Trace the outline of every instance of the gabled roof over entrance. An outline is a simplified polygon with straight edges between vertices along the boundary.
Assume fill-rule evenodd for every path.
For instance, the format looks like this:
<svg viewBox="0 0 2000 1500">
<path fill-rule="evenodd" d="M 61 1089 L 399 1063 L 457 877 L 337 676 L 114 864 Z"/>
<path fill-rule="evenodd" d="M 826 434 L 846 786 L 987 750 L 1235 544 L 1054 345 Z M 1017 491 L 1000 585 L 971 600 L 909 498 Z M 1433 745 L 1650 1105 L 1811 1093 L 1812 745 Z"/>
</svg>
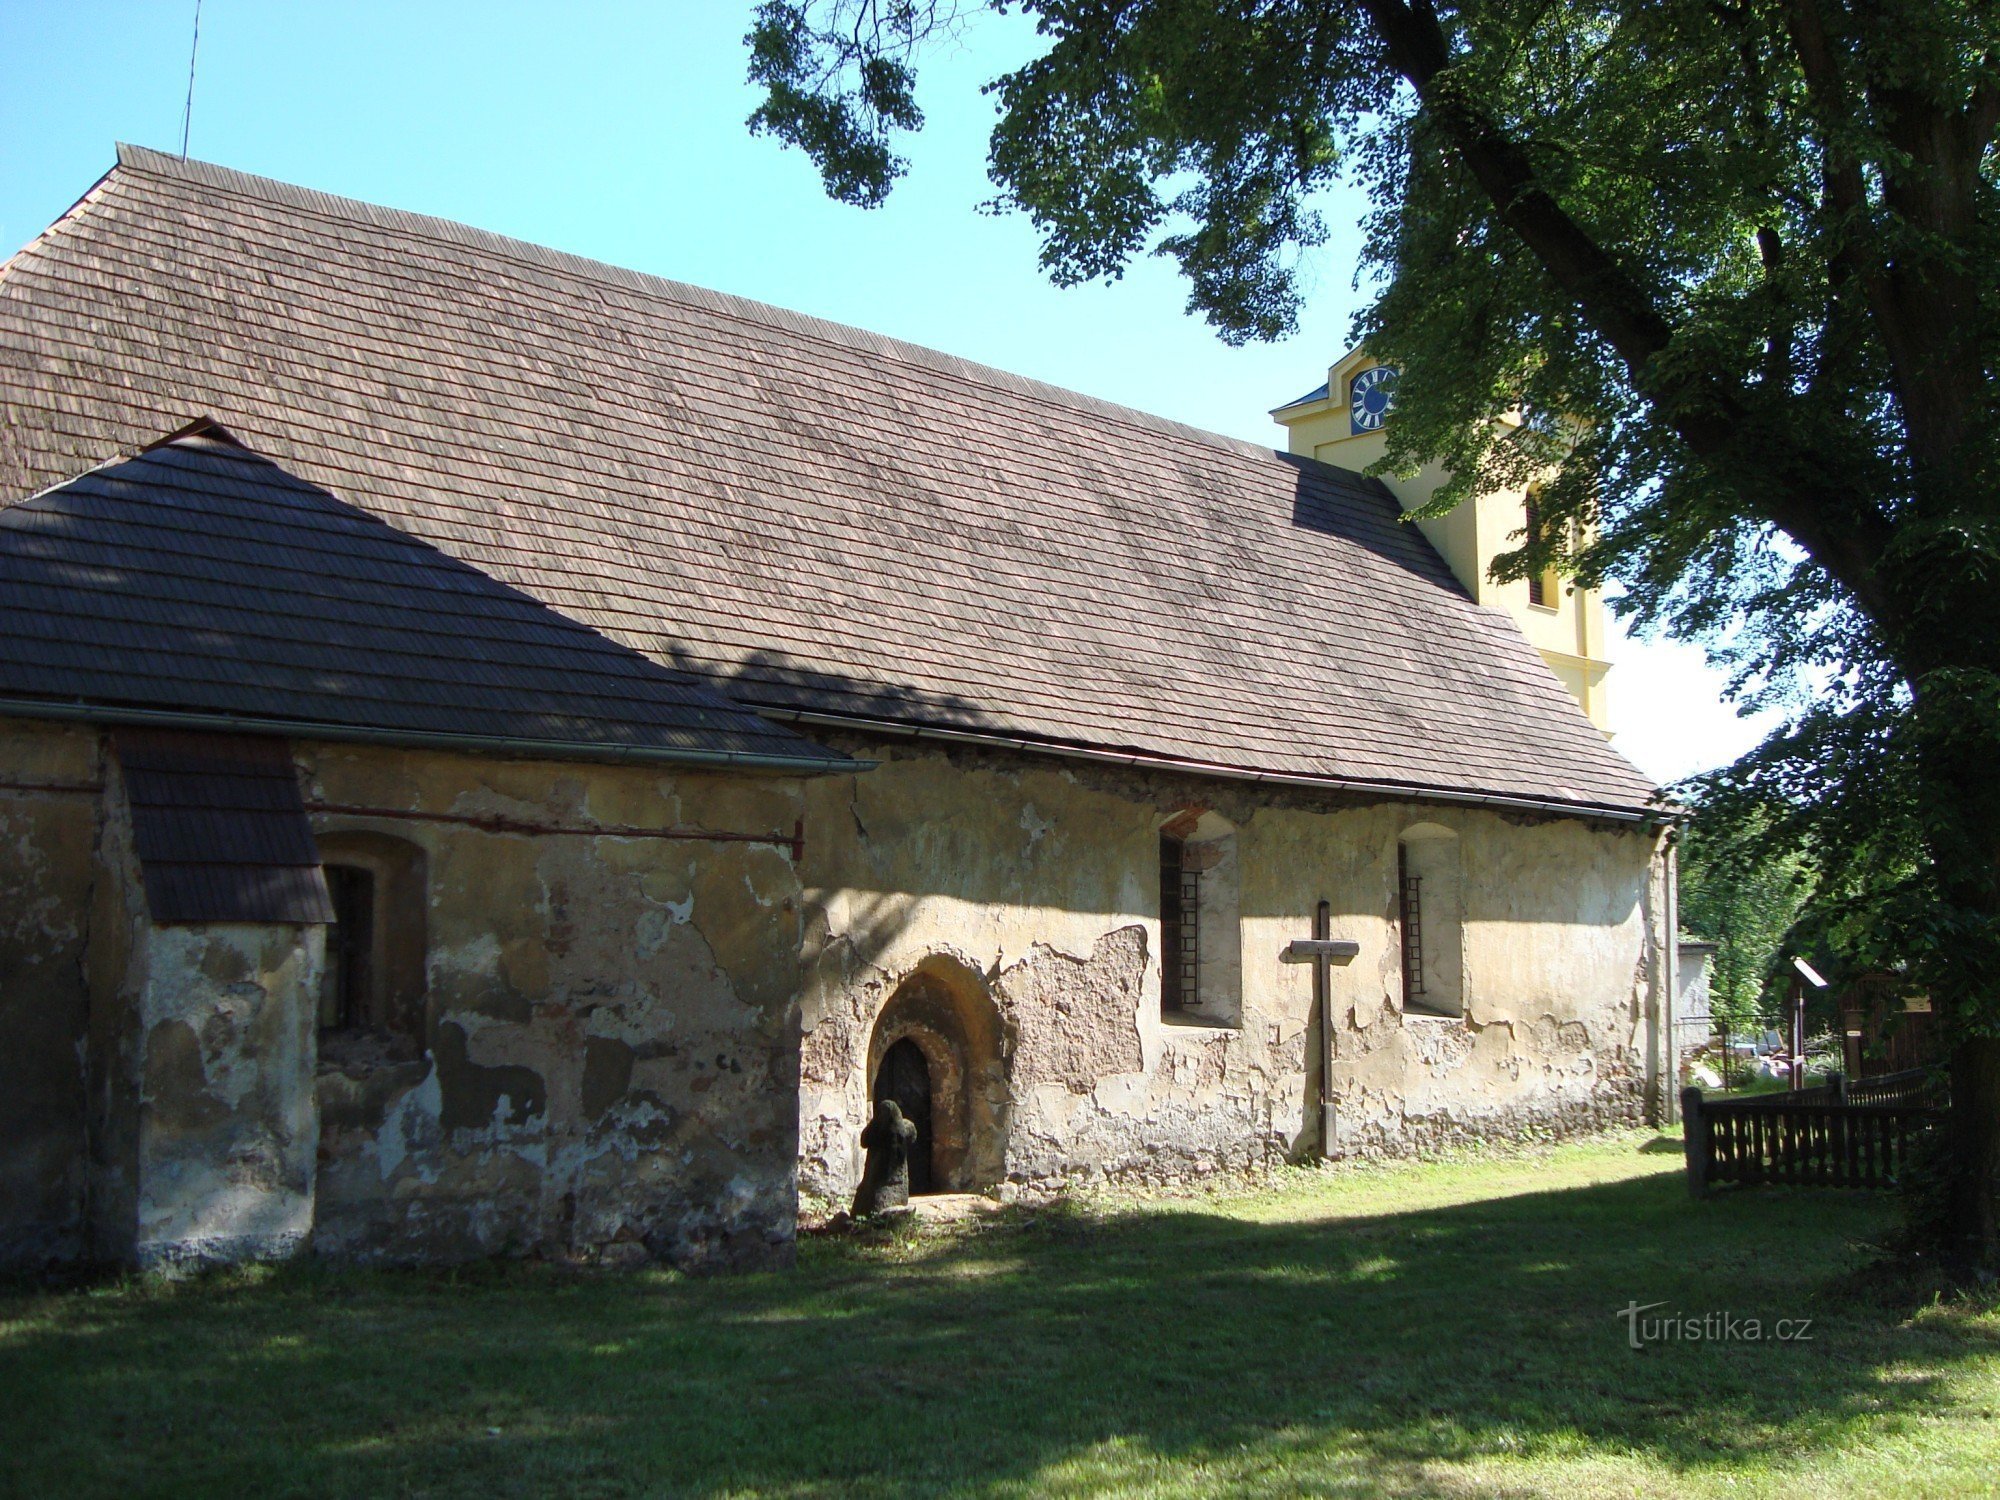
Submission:
<svg viewBox="0 0 2000 1500">
<path fill-rule="evenodd" d="M 978 733 L 1058 747 L 1174 760 L 1226 771 L 1632 811 L 1653 789 L 1589 723 L 1510 620 L 1471 601 L 1380 483 L 867 334 L 469 229 L 124 147 L 116 170 L 0 274 L 0 499 L 29 493 L 203 410 L 291 468 L 460 560 L 665 664 L 702 674 L 740 701 L 791 711 Z"/>
<path fill-rule="evenodd" d="M 794 770 L 848 769 L 851 763 L 726 700 L 700 681 L 665 668 L 290 474 L 206 421 L 132 459 L 89 472 L 0 512 L 0 711 L 65 713 L 112 722 L 281 730 L 559 757 L 739 764 Z"/>
</svg>

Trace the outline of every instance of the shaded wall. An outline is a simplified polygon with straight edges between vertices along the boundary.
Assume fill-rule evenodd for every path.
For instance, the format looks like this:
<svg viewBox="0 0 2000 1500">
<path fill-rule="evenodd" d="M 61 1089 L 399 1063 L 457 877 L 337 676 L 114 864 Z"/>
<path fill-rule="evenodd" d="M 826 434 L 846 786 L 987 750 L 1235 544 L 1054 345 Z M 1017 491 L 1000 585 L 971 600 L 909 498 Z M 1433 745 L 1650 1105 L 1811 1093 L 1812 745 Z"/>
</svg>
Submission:
<svg viewBox="0 0 2000 1500">
<path fill-rule="evenodd" d="M 326 928 L 283 924 L 154 924 L 148 913 L 116 759 L 100 751 L 97 731 L 0 720 L 0 800 L 0 1023 L 0 1259 L 25 1266 L 89 1256 L 142 1265 L 280 1256 L 304 1244 L 332 1258 L 416 1262 L 515 1252 L 615 1261 L 660 1256 L 687 1266 L 765 1265 L 789 1259 L 796 1216 L 797 1023 L 801 899 L 791 842 L 802 810 L 796 781 L 307 744 L 293 747 L 325 857 L 373 862 L 384 904 L 373 960 L 396 975 L 390 1013 L 412 1017 L 404 1036 L 319 1031 Z M 644 836 L 672 830 L 739 836 L 716 840 Z"/>
<path fill-rule="evenodd" d="M 1320 1036 L 1308 967 L 1279 961 L 1287 942 L 1309 935 L 1316 902 L 1332 902 L 1334 936 L 1360 941 L 1361 957 L 1331 975 L 1334 1155 L 1403 1154 L 1458 1139 L 1636 1123 L 1647 1108 L 1652 1020 L 1662 1010 L 1657 838 L 1648 831 L 1568 819 L 1520 819 L 1475 809 L 1380 803 L 1017 756 L 820 736 L 882 763 L 868 774 L 809 783 L 806 874 L 808 982 L 802 1007 L 801 1188 L 844 1200 L 858 1178 L 872 1036 L 885 1003 L 922 966 L 948 965 L 998 1013 L 999 1137 L 970 1153 L 1000 1163 L 983 1186 L 1049 1184 L 1069 1177 L 1161 1179 L 1297 1158 L 1320 1148 Z M 1211 810 L 1234 826 L 1240 914 L 1241 1025 L 1210 1027 L 1160 1015 L 1158 841 L 1160 825 L 1191 808 Z M 1446 828 L 1458 840 L 1462 1017 L 1417 1016 L 1402 1008 L 1396 893 L 1398 840 L 1417 824 Z"/>
<path fill-rule="evenodd" d="M 333 1257 L 378 1260 L 449 1259 L 516 1251 L 611 1260 L 657 1255 L 693 1267 L 773 1264 L 789 1257 L 794 1230 L 799 887 L 788 840 L 801 813 L 797 782 L 321 745 L 301 749 L 309 803 L 415 816 L 315 811 L 315 829 L 330 849 L 362 832 L 421 848 L 427 935 L 419 1053 L 329 1048 L 318 1069 L 322 1140 L 315 1249 Z M 764 835 L 765 843 L 563 833 L 606 825 Z"/>
<path fill-rule="evenodd" d="M 0 720 L 0 1267 L 74 1258 L 84 1251 L 87 1162 L 85 1148 L 87 993 L 84 968 L 98 815 L 99 747 L 95 731 Z"/>
</svg>

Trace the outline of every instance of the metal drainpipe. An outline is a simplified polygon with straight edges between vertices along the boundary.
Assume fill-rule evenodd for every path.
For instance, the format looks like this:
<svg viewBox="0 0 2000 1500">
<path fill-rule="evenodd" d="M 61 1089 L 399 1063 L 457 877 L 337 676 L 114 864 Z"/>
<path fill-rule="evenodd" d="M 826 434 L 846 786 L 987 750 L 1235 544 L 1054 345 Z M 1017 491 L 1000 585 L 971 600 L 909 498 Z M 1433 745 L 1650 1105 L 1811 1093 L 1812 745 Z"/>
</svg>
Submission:
<svg viewBox="0 0 2000 1500">
<path fill-rule="evenodd" d="M 1666 1074 L 1663 1088 L 1665 1100 L 1662 1116 L 1665 1124 L 1670 1126 L 1680 1122 L 1679 1054 L 1678 1045 L 1678 840 L 1676 832 L 1670 828 L 1663 839 L 1667 893 L 1667 929 L 1664 965 L 1666 984 L 1662 1007 L 1666 1034 Z"/>
<path fill-rule="evenodd" d="M 42 700 L 0 698 L 0 716 L 107 725 L 126 725 L 274 736 L 309 742 L 380 744 L 400 748 L 431 748 L 464 753 L 490 753 L 537 760 L 710 769 L 737 769 L 805 775 L 850 774 L 872 769 L 874 762 L 821 754 L 799 755 L 539 740 L 274 719 L 223 712 L 162 710 Z"/>
</svg>

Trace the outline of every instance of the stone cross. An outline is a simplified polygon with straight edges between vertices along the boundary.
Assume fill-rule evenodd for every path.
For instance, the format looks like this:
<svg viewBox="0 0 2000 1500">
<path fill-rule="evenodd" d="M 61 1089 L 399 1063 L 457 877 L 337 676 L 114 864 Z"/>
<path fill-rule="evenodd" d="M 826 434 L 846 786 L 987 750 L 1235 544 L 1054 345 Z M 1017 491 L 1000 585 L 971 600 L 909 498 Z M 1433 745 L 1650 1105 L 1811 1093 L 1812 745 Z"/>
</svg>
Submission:
<svg viewBox="0 0 2000 1500">
<path fill-rule="evenodd" d="M 884 1098 L 877 1103 L 874 1119 L 863 1131 L 860 1139 L 866 1153 L 863 1177 L 851 1212 L 858 1218 L 887 1209 L 907 1207 L 910 1196 L 909 1152 L 919 1134 L 917 1124 L 905 1118 L 896 1100 Z"/>
</svg>

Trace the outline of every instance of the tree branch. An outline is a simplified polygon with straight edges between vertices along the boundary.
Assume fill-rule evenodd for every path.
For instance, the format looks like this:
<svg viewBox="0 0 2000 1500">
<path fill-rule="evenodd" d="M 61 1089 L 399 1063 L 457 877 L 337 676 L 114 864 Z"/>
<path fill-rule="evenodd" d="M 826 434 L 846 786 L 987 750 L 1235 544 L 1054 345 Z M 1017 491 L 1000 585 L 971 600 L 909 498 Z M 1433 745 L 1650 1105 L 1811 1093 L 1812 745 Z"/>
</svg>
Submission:
<svg viewBox="0 0 2000 1500">
<path fill-rule="evenodd" d="M 1892 539 L 1890 523 L 1852 476 L 1829 473 L 1822 454 L 1794 451 L 1795 444 L 1749 420 L 1750 403 L 1734 383 L 1709 374 L 1662 374 L 1655 361 L 1672 343 L 1674 327 L 1642 286 L 1543 187 L 1523 149 L 1454 85 L 1449 44 L 1436 20 L 1397 0 L 1361 0 L 1396 69 L 1411 85 L 1436 125 L 1484 190 L 1503 222 L 1516 233 L 1617 353 L 1634 383 L 1695 454 L 1725 474 L 1751 467 L 1780 477 L 1741 499 L 1800 543 L 1846 589 L 1866 615 L 1891 629 L 1900 622 L 1875 567 Z"/>
</svg>

